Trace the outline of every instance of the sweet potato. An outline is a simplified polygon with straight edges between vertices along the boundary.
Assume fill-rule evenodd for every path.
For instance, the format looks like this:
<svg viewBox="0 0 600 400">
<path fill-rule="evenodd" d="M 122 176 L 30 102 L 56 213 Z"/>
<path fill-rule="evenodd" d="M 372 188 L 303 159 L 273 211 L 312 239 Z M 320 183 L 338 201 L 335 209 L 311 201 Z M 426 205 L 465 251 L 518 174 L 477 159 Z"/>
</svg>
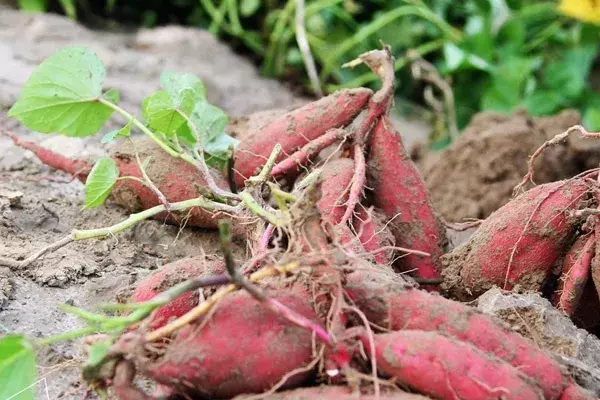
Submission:
<svg viewBox="0 0 600 400">
<path fill-rule="evenodd" d="M 339 224 L 346 208 L 346 202 L 348 195 L 348 189 L 352 180 L 354 171 L 354 164 L 353 160 L 346 158 L 341 158 L 329 162 L 324 168 L 321 174 L 319 184 L 320 194 L 320 198 L 317 202 L 317 206 L 321 214 L 323 221 L 333 225 Z"/>
<path fill-rule="evenodd" d="M 184 161 L 171 157 L 150 140 L 135 141 L 135 147 L 142 161 L 151 156 L 151 158 L 146 170 L 149 177 L 170 203 L 196 198 L 206 191 L 204 178 L 196 167 Z M 112 199 L 118 204 L 124 207 L 130 212 L 136 212 L 150 208 L 160 204 L 158 197 L 147 187 L 133 180 L 120 180 L 115 184 L 112 194 Z M 213 228 L 217 226 L 218 214 L 196 207 L 181 213 L 159 213 L 155 218 L 161 221 L 165 220 L 170 223 L 177 224 L 185 222 L 187 226 Z M 127 175 L 142 178 L 132 147 L 126 143 L 110 155 L 116 162 L 122 177 Z M 228 189 L 228 184 L 217 171 L 211 171 L 218 187 L 222 189 Z"/>
<path fill-rule="evenodd" d="M 295 152 L 312 140 L 324 134 L 330 129 L 344 127 L 359 113 L 372 94 L 370 89 L 359 88 L 343 90 L 297 109 L 275 120 L 252 135 L 242 140 L 235 152 L 234 161 L 236 186 L 240 188 L 244 186 L 244 181 L 259 172 L 277 143 L 281 145 L 283 150 L 277 162 L 282 161 L 286 156 Z"/>
<path fill-rule="evenodd" d="M 189 279 L 198 277 L 202 277 L 225 273 L 225 263 L 220 259 L 197 256 L 182 259 L 172 263 L 167 264 L 155 272 L 146 277 L 137 284 L 130 298 L 130 302 L 142 302 L 150 300 L 160 293 L 172 287 L 177 284 Z M 156 310 L 153 314 L 148 324 L 148 328 L 152 330 L 159 328 L 169 322 L 169 320 L 174 319 L 188 312 L 198 304 L 199 299 L 199 295 L 197 291 L 190 291 L 181 295 L 169 303 Z"/>
<path fill-rule="evenodd" d="M 441 269 L 440 258 L 445 237 L 439 225 L 422 177 L 405 150 L 400 133 L 395 130 L 391 122 L 387 116 L 383 116 L 376 124 L 370 135 L 369 143 L 368 168 L 368 186 L 373 188 L 373 202 L 376 207 L 380 208 L 387 217 L 393 219 L 389 226 L 394 235 L 397 246 L 423 251 L 429 253 L 431 257 L 425 257 L 414 255 L 408 255 L 399 260 L 400 268 L 404 271 L 414 271 L 417 276 L 424 278 L 436 278 L 440 276 Z"/>
<path fill-rule="evenodd" d="M 595 400 L 598 398 L 594 394 L 589 391 L 584 389 L 573 383 L 564 390 L 559 400 Z"/>
<path fill-rule="evenodd" d="M 148 139 L 135 141 L 135 146 L 142 161 L 151 156 L 150 162 L 146 168 L 146 172 L 155 185 L 165 196 L 168 202 L 177 202 L 198 197 L 206 183 L 197 168 L 178 158 L 173 158 Z M 120 180 L 115 184 L 111 198 L 130 212 L 137 212 L 160 204 L 159 197 L 149 188 L 135 180 Z M 43 147 L 33 142 L 22 140 L 15 135 L 10 134 L 11 139 L 19 146 L 33 152 L 44 164 L 76 176 L 80 181 L 85 182 L 92 166 L 84 161 L 80 160 L 72 160 Z M 216 214 L 196 207 L 180 215 L 163 213 L 156 215 L 155 219 L 179 225 L 185 218 L 186 226 L 213 228 L 217 227 L 217 219 Z M 113 152 L 112 157 L 119 169 L 121 176 L 133 176 L 141 179 L 142 175 L 137 164 L 131 144 L 127 143 Z M 215 171 L 211 171 L 217 186 L 223 189 L 229 188 L 227 182 Z"/>
<path fill-rule="evenodd" d="M 340 386 L 319 386 L 317 387 L 300 388 L 276 393 L 262 398 L 265 400 L 377 400 L 374 394 L 353 393 L 348 387 Z M 384 389 L 379 398 L 381 400 L 427 400 L 427 397 L 416 394 L 409 393 L 398 390 L 386 390 Z"/>
<path fill-rule="evenodd" d="M 458 398 L 463 400 L 506 399 L 521 399 L 525 400 L 544 399 L 542 391 L 515 368 L 493 357 L 486 355 L 471 345 L 448 338 L 433 332 L 410 330 L 404 330 L 386 334 L 376 334 L 374 341 L 378 370 L 386 376 L 395 378 L 418 392 L 440 399 L 454 400 Z M 370 355 L 372 346 L 367 335 L 363 335 L 359 338 L 366 349 L 366 354 Z"/>
<path fill-rule="evenodd" d="M 450 253 L 444 256 L 444 281 L 442 289 L 456 297 L 467 300 L 474 298 L 495 285 L 507 290 L 511 289 L 518 284 L 524 289 L 539 290 L 556 260 L 561 256 L 566 245 L 571 241 L 576 225 L 567 215 L 567 211 L 577 209 L 584 204 L 588 190 L 588 183 L 580 178 L 575 180 L 560 181 L 538 186 L 515 198 L 495 212 L 480 225 L 469 241 L 456 248 Z"/>
<path fill-rule="evenodd" d="M 393 259 L 394 250 L 379 251 L 385 246 L 393 247 L 395 244 L 395 238 L 389 229 L 385 224 L 385 218 L 377 210 L 373 210 L 369 213 L 363 209 L 358 209 L 353 222 L 353 227 L 365 251 L 370 252 L 375 252 L 372 257 L 376 263 L 383 264 L 389 264 Z"/>
<path fill-rule="evenodd" d="M 553 305 L 564 312 L 571 317 L 577 308 L 590 275 L 591 263 L 595 250 L 595 239 L 594 234 L 588 236 L 580 236 L 571 247 L 565 256 L 563 261 L 561 277 L 559 281 L 559 285 L 553 300 Z"/>
<path fill-rule="evenodd" d="M 348 275 L 344 291 L 364 313 L 371 322 L 390 330 L 410 330 L 433 331 L 472 345 L 482 351 L 506 362 L 538 383 L 548 399 L 557 399 L 566 384 L 563 371 L 557 362 L 533 343 L 520 335 L 507 329 L 501 322 L 467 305 L 420 290 L 412 289 L 400 279 L 377 267 L 377 269 L 362 269 Z"/>
<path fill-rule="evenodd" d="M 140 363 L 147 374 L 158 382 L 173 387 L 179 394 L 201 398 L 228 398 L 244 393 L 256 393 L 268 390 L 289 372 L 307 365 L 313 358 L 312 333 L 297 326 L 277 315 L 243 291 L 228 296 L 219 303 L 213 315 L 209 316 L 183 328 L 168 347 L 164 355 L 155 360 L 149 359 Z M 270 297 L 277 300 L 315 322 L 319 322 L 308 301 L 293 294 L 282 292 L 269 292 Z M 283 387 L 288 388 L 300 385 L 312 374 L 308 371 L 293 375 Z"/>
</svg>

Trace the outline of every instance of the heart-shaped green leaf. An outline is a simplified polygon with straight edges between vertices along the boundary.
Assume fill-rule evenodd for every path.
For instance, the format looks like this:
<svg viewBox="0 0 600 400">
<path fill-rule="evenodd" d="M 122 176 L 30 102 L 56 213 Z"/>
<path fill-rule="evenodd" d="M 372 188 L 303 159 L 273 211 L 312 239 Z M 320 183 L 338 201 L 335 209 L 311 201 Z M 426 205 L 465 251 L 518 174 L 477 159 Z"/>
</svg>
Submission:
<svg viewBox="0 0 600 400">
<path fill-rule="evenodd" d="M 101 157 L 95 164 L 87 178 L 85 185 L 85 208 L 92 208 L 103 204 L 110 194 L 114 185 L 118 178 L 120 173 L 116 164 L 110 157 Z"/>
<path fill-rule="evenodd" d="M 18 100 L 9 111 L 8 115 L 17 118 L 28 128 L 43 133 L 50 133 L 54 132 L 69 136 L 85 137 L 97 132 L 112 114 L 113 109 L 100 101 L 105 74 L 105 69 L 103 63 L 91 49 L 86 47 L 67 47 L 54 54 L 42 62 L 34 71 L 26 83 Z M 113 97 L 114 91 L 108 96 Z"/>
<path fill-rule="evenodd" d="M 36 356 L 32 346 L 23 336 L 15 335 L 7 335 L 0 339 L 0 399 L 23 400 L 34 400 L 34 388 L 36 381 L 37 374 L 36 369 Z"/>
</svg>

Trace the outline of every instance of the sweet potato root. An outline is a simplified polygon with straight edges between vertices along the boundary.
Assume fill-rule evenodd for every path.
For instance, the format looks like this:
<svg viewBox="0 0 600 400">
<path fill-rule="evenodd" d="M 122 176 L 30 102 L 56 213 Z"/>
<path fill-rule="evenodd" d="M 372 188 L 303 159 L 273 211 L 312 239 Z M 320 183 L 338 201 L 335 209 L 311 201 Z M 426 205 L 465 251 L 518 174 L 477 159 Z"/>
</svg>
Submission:
<svg viewBox="0 0 600 400">
<path fill-rule="evenodd" d="M 373 252 L 373 258 L 376 263 L 381 264 L 388 264 L 392 262 L 393 258 L 393 250 L 379 251 L 384 247 L 388 246 L 393 247 L 395 244 L 395 238 L 389 229 L 385 224 L 385 218 L 377 210 L 373 210 L 369 213 L 363 209 L 359 209 L 356 213 L 353 222 L 353 227 L 365 251 L 369 252 Z"/>
<path fill-rule="evenodd" d="M 595 252 L 595 236 L 593 234 L 589 236 L 580 236 L 571 247 L 565 256 L 563 261 L 562 272 L 558 288 L 553 300 L 553 305 L 564 312 L 571 317 L 577 308 L 590 274 L 591 268 L 591 262 Z"/>
<path fill-rule="evenodd" d="M 584 204 L 590 183 L 581 179 L 549 183 L 538 186 L 515 198 L 495 212 L 482 223 L 469 241 L 458 247 L 444 257 L 444 281 L 442 289 L 456 297 L 463 299 L 472 299 L 495 285 L 508 290 L 518 284 L 524 289 L 539 290 L 556 260 L 560 257 L 575 231 L 576 225 L 567 215 L 567 211 L 577 209 Z"/>
<path fill-rule="evenodd" d="M 388 218 L 394 218 L 389 226 L 395 237 L 396 245 L 429 253 L 431 257 L 424 257 L 413 255 L 408 255 L 399 260 L 400 266 L 403 271 L 414 271 L 417 276 L 424 278 L 436 278 L 440 276 L 441 269 L 440 258 L 442 254 L 442 245 L 445 239 L 438 222 L 422 177 L 414 164 L 405 151 L 400 133 L 396 131 L 388 117 L 384 116 L 377 123 L 370 135 L 368 163 L 369 187 L 373 188 L 374 205 L 382 210 Z"/>
<path fill-rule="evenodd" d="M 409 288 L 395 277 L 390 275 L 384 270 L 378 268 L 370 270 L 359 270 L 349 275 L 345 288 L 346 293 L 365 314 L 371 322 L 390 330 L 410 330 L 435 331 L 444 335 L 470 344 L 482 351 L 508 363 L 539 384 L 547 398 L 557 399 L 566 384 L 563 371 L 558 363 L 534 344 L 517 333 L 511 331 L 492 317 L 464 304 L 443 298 L 439 295 Z"/>
<path fill-rule="evenodd" d="M 142 302 L 150 300 L 160 293 L 188 279 L 225 273 L 225 263 L 220 259 L 197 256 L 195 257 L 188 257 L 166 265 L 137 283 L 130 299 L 131 302 Z M 199 296 L 197 291 L 191 291 L 183 294 L 154 312 L 148 324 L 149 329 L 156 329 L 166 324 L 172 319 L 177 318 L 186 313 L 196 306 L 199 301 Z"/>
<path fill-rule="evenodd" d="M 319 137 L 329 130 L 347 125 L 361 110 L 372 94 L 372 90 L 362 88 L 356 89 L 343 90 L 297 109 L 277 119 L 254 134 L 241 141 L 236 150 L 234 159 L 236 187 L 243 187 L 245 180 L 259 172 L 277 143 L 281 145 L 283 150 L 277 162 L 281 161 L 288 155 L 292 154 L 310 141 Z"/>
<path fill-rule="evenodd" d="M 542 391 L 515 368 L 495 358 L 488 356 L 469 344 L 453 340 L 433 332 L 404 330 L 387 334 L 376 334 L 374 340 L 378 369 L 384 375 L 395 378 L 417 391 L 435 398 L 453 400 L 459 398 L 464 400 L 505 399 L 521 399 L 525 400 L 544 399 Z M 360 338 L 369 356 L 372 346 L 367 335 Z"/>
<path fill-rule="evenodd" d="M 265 400 L 377 400 L 374 394 L 353 393 L 348 387 L 338 386 L 319 386 L 317 387 L 300 388 L 292 390 L 275 393 L 263 398 Z M 398 390 L 384 390 L 379 397 L 380 400 L 426 400 L 430 398 L 417 394 L 408 393 Z"/>
<path fill-rule="evenodd" d="M 214 314 L 182 329 L 170 345 L 163 356 L 155 360 L 150 358 L 140 363 L 143 370 L 158 382 L 172 387 L 179 393 L 187 396 L 205 398 L 228 398 L 244 393 L 255 393 L 268 390 L 289 372 L 307 365 L 313 358 L 312 336 L 310 332 L 293 324 L 272 312 L 244 291 L 229 295 L 218 304 Z M 308 301 L 291 293 L 271 292 L 270 296 L 312 320 L 318 321 L 316 316 Z M 312 373 L 307 371 L 292 375 L 283 388 L 295 387 L 305 381 Z"/>
</svg>

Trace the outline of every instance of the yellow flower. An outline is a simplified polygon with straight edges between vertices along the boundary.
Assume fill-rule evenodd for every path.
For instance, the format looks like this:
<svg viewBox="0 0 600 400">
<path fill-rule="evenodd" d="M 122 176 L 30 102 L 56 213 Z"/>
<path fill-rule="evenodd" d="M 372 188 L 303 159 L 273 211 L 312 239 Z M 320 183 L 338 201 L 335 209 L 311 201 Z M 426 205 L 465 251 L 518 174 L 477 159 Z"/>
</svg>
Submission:
<svg viewBox="0 0 600 400">
<path fill-rule="evenodd" d="M 559 7 L 559 11 L 564 14 L 586 22 L 600 24 L 600 0 L 561 0 Z"/>
</svg>

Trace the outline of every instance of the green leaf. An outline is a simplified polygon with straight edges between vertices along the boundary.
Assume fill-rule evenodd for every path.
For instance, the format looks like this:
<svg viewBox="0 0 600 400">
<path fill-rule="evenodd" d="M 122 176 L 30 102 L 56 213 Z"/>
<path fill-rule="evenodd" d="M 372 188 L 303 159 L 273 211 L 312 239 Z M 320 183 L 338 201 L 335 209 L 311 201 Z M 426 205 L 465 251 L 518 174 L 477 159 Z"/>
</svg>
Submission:
<svg viewBox="0 0 600 400">
<path fill-rule="evenodd" d="M 583 118 L 583 125 L 587 130 L 596 132 L 600 131 L 600 109 L 596 108 L 588 108 L 585 112 Z"/>
<path fill-rule="evenodd" d="M 193 105 L 200 101 L 206 101 L 206 91 L 203 83 L 199 78 L 192 74 L 188 73 L 177 73 L 170 71 L 164 71 L 161 77 L 161 86 L 163 90 L 170 94 L 176 107 L 180 107 L 187 102 L 192 102 L 192 107 L 189 111 L 183 110 L 187 115 L 193 109 Z"/>
<path fill-rule="evenodd" d="M 235 149 L 240 141 L 226 134 L 223 134 L 207 144 L 204 148 L 205 152 L 207 153 L 205 157 L 207 164 L 221 171 L 225 166 L 230 156 L 230 147 Z"/>
<path fill-rule="evenodd" d="M 240 11 L 241 15 L 245 17 L 249 17 L 255 14 L 255 13 L 258 9 L 260 5 L 260 1 L 258 0 L 241 0 L 240 7 Z"/>
<path fill-rule="evenodd" d="M 33 387 L 35 385 L 37 377 L 36 364 L 36 356 L 32 346 L 23 336 L 15 335 L 8 335 L 0 339 L 0 399 L 23 400 L 31 400 L 35 399 Z"/>
<path fill-rule="evenodd" d="M 18 0 L 19 9 L 29 12 L 43 12 L 47 10 L 47 0 Z"/>
<path fill-rule="evenodd" d="M 224 135 L 225 129 L 228 123 L 228 117 L 223 110 L 208 103 L 204 102 L 205 103 L 198 103 L 190 116 L 191 121 L 197 129 L 201 143 L 204 146 L 218 137 Z"/>
<path fill-rule="evenodd" d="M 162 91 L 158 91 L 149 96 L 144 99 L 143 106 L 144 116 L 150 127 L 156 130 L 163 132 L 169 136 L 174 134 L 186 121 L 186 117 L 190 115 L 193 111 L 195 106 L 206 101 L 205 89 L 201 80 L 192 74 L 182 74 L 169 71 L 165 71 L 161 76 L 161 83 Z"/>
<path fill-rule="evenodd" d="M 448 43 L 444 45 L 443 51 L 445 58 L 446 64 L 450 72 L 457 70 L 464 62 L 466 58 L 465 52 L 453 43 Z"/>
<path fill-rule="evenodd" d="M 509 112 L 521 104 L 523 98 L 525 85 L 537 66 L 538 60 L 534 58 L 529 58 L 513 57 L 504 61 L 496 70 L 492 83 L 485 91 L 481 99 L 481 109 Z"/>
<path fill-rule="evenodd" d="M 95 164 L 87 178 L 85 185 L 85 208 L 92 208 L 103 204 L 110 194 L 114 185 L 119 177 L 119 171 L 115 162 L 110 157 L 101 157 Z"/>
<path fill-rule="evenodd" d="M 68 136 L 84 137 L 96 133 L 113 113 L 113 109 L 99 101 L 105 76 L 105 69 L 103 64 L 96 54 L 90 49 L 86 47 L 67 47 L 54 54 L 42 62 L 34 71 L 26 83 L 17 102 L 10 109 L 8 115 L 17 118 L 29 129 L 44 133 L 56 132 Z"/>
<path fill-rule="evenodd" d="M 142 105 L 144 117 L 150 127 L 155 130 L 161 131 L 168 135 L 172 135 L 186 120 L 177 109 L 170 94 L 165 91 L 158 91 L 145 98 Z"/>
<path fill-rule="evenodd" d="M 585 87 L 592 63 L 596 56 L 597 50 L 597 45 L 589 45 L 566 50 L 562 54 L 561 59 L 555 61 L 550 63 L 545 67 L 543 75 L 543 81 L 545 85 L 558 91 L 568 98 L 575 99 L 581 95 Z"/>
<path fill-rule="evenodd" d="M 114 104 L 117 104 L 120 100 L 120 94 L 118 90 L 113 88 L 111 88 L 104 93 L 102 97 L 110 102 Z"/>
<path fill-rule="evenodd" d="M 112 342 L 109 340 L 105 341 L 101 341 L 95 342 L 90 346 L 88 353 L 88 359 L 85 366 L 97 366 L 101 363 L 108 353 L 110 349 Z"/>
<path fill-rule="evenodd" d="M 105 144 L 106 143 L 113 141 L 115 138 L 120 137 L 129 137 L 130 135 L 132 122 L 130 120 L 130 122 L 120 129 L 118 130 L 114 130 L 109 132 L 102 138 L 101 143 Z"/>
<path fill-rule="evenodd" d="M 535 116 L 550 115 L 558 111 L 563 104 L 563 97 L 558 92 L 545 90 L 547 91 L 537 91 L 526 97 L 523 104 L 530 114 Z"/>
</svg>

